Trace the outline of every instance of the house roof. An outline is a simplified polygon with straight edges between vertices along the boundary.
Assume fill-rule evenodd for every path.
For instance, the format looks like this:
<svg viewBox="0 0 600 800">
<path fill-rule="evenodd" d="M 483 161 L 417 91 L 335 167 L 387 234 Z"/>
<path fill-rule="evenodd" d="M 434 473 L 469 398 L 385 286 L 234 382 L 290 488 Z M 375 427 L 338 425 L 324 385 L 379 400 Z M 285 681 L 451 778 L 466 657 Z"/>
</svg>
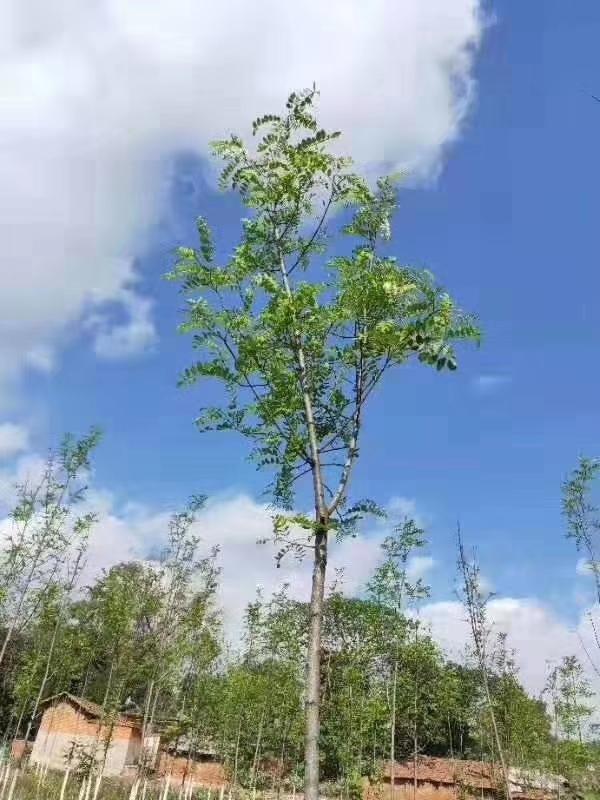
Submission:
<svg viewBox="0 0 600 800">
<path fill-rule="evenodd" d="M 417 781 L 449 786 L 460 785 L 472 790 L 495 790 L 503 782 L 499 766 L 484 762 L 467 760 L 456 760 L 423 756 L 417 759 Z M 567 784 L 563 777 L 529 770 L 509 768 L 509 777 L 515 797 L 542 798 L 555 791 L 558 786 Z M 410 760 L 405 762 L 396 762 L 394 768 L 395 781 L 414 781 L 414 762 Z M 391 776 L 391 761 L 384 764 L 383 776 L 389 780 Z"/>
<path fill-rule="evenodd" d="M 459 784 L 475 789 L 495 789 L 499 781 L 499 773 L 492 765 L 475 761 L 455 760 L 423 756 L 418 758 L 416 764 L 417 780 L 419 781 L 449 786 Z M 394 780 L 414 781 L 415 771 L 415 763 L 411 760 L 404 762 L 395 762 L 394 769 Z M 384 764 L 383 776 L 389 780 L 391 776 L 391 761 Z"/>
<path fill-rule="evenodd" d="M 80 697 L 64 692 L 48 698 L 41 704 L 46 706 L 62 700 L 70 703 L 78 708 L 86 715 L 99 720 L 103 719 L 106 715 L 105 710 L 98 704 L 85 698 Z M 117 718 L 117 724 L 132 727 L 141 727 L 141 721 L 137 716 L 121 713 Z"/>
</svg>

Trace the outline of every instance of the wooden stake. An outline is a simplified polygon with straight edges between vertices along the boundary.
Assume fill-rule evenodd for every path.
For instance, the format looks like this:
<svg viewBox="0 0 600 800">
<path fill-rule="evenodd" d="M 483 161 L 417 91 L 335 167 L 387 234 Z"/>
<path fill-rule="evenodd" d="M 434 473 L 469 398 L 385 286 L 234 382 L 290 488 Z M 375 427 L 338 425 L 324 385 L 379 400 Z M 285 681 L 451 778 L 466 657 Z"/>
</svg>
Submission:
<svg viewBox="0 0 600 800">
<path fill-rule="evenodd" d="M 12 779 L 8 795 L 7 800 L 12 800 L 19 771 L 18 769 L 15 769 Z"/>
<path fill-rule="evenodd" d="M 100 772 L 98 776 L 97 777 L 95 787 L 94 789 L 93 800 L 97 800 L 99 793 L 103 776 L 103 772 Z"/>
<path fill-rule="evenodd" d="M 0 790 L 0 800 L 3 800 L 8 780 L 10 775 L 11 769 L 10 763 L 7 763 L 6 770 L 4 775 L 3 780 L 2 786 Z"/>
<path fill-rule="evenodd" d="M 59 800 L 64 800 L 65 793 L 70 773 L 70 768 L 67 768 L 64 774 L 64 777 L 62 782 Z"/>
<path fill-rule="evenodd" d="M 140 778 L 137 776 L 132 784 L 129 796 L 129 800 L 136 800 L 140 784 Z"/>
</svg>

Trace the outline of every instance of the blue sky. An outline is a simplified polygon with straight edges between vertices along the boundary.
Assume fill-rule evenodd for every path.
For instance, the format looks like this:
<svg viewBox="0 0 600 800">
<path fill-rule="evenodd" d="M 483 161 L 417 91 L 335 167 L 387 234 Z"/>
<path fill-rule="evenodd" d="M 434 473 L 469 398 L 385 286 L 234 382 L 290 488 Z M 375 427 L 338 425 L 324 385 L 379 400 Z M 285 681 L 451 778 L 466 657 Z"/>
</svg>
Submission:
<svg viewBox="0 0 600 800">
<path fill-rule="evenodd" d="M 574 547 L 564 540 L 560 508 L 560 484 L 580 453 L 599 453 L 597 343 L 600 338 L 597 214 L 600 203 L 599 157 L 600 105 L 590 95 L 600 93 L 600 6 L 592 0 L 573 3 L 545 0 L 536 2 L 495 2 L 484 5 L 488 19 L 470 76 L 476 81 L 475 94 L 455 142 L 450 134 L 438 149 L 443 155 L 440 175 L 401 192 L 401 209 L 394 227 L 394 251 L 402 262 L 431 269 L 464 308 L 478 315 L 485 334 L 482 347 L 463 350 L 458 373 L 440 375 L 419 365 L 397 370 L 371 405 L 353 495 L 372 497 L 382 504 L 395 496 L 412 499 L 430 529 L 431 553 L 439 564 L 432 575 L 436 599 L 449 598 L 455 559 L 454 532 L 459 518 L 466 540 L 477 543 L 484 570 L 502 595 L 535 597 L 575 621 L 577 613 Z M 215 495 L 245 493 L 258 499 L 266 478 L 245 461 L 246 444 L 234 434 L 197 435 L 192 420 L 202 401 L 202 388 L 187 392 L 176 388 L 177 373 L 191 360 L 190 342 L 176 332 L 182 301 L 174 286 L 163 281 L 176 245 L 193 243 L 195 216 L 208 216 L 224 253 L 237 241 L 240 209 L 235 199 L 217 194 L 200 153 L 182 145 L 168 157 L 153 190 L 162 197 L 158 213 L 147 215 L 134 234 L 136 291 L 152 301 L 156 341 L 136 358 L 105 361 L 91 355 L 89 334 L 76 318 L 60 335 L 60 356 L 50 372 L 21 375 L 6 416 L 29 421 L 33 446 L 40 450 L 67 429 L 80 431 L 97 422 L 107 433 L 97 459 L 95 482 L 112 493 L 118 504 L 134 502 L 158 511 L 178 506 L 192 491 Z M 117 303 L 107 307 L 113 324 L 125 312 Z M 257 106 L 250 114 L 275 110 Z"/>
</svg>

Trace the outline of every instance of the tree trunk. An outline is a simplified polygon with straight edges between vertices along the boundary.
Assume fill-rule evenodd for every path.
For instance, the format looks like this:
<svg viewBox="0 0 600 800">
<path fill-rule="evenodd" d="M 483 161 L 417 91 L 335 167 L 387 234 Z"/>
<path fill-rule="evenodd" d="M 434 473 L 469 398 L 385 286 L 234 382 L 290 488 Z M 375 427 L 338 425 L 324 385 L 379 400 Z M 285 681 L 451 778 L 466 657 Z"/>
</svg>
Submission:
<svg viewBox="0 0 600 800">
<path fill-rule="evenodd" d="M 11 641 L 12 637 L 16 624 L 16 613 L 14 618 L 11 622 L 5 634 L 2 646 L 0 650 L 0 665 L 3 661 L 8 647 L 9 642 Z M 20 609 L 20 605 L 19 607 L 18 612 Z"/>
<path fill-rule="evenodd" d="M 507 800 L 511 800 L 511 791 L 508 768 L 506 762 L 498 728 L 486 671 L 484 664 L 483 675 L 483 681 L 486 698 L 491 719 L 494 738 L 502 772 Z"/>
<path fill-rule="evenodd" d="M 419 681 L 419 670 L 416 661 L 416 647 L 418 643 L 419 622 L 417 621 L 415 625 L 415 659 L 414 682 L 413 711 L 413 796 L 414 800 L 417 798 L 418 780 L 418 703 Z"/>
<path fill-rule="evenodd" d="M 263 708 L 260 719 L 258 730 L 252 769 L 252 780 L 253 792 L 256 793 L 256 784 L 260 755 L 260 751 L 262 740 L 262 735 L 266 710 L 267 709 Z"/>
<path fill-rule="evenodd" d="M 306 674 L 305 725 L 305 800 L 319 800 L 319 761 L 320 701 L 321 679 L 320 671 L 321 651 L 321 638 L 327 559 L 327 524 L 325 518 L 317 520 L 319 526 L 315 535 L 314 558 L 310 607 L 310 616 Z"/>
<path fill-rule="evenodd" d="M 26 748 L 38 711 L 39 707 L 45 691 L 49 676 L 51 663 L 54 653 L 58 632 L 60 627 L 61 619 L 60 614 L 54 628 L 52 637 L 46 660 L 45 670 L 29 721 L 24 739 Z"/>
<path fill-rule="evenodd" d="M 455 757 L 454 750 L 453 739 L 451 722 L 450 718 L 450 714 L 448 712 L 447 716 L 448 732 L 448 736 L 450 756 L 453 761 Z"/>
<path fill-rule="evenodd" d="M 232 783 L 234 788 L 237 786 L 238 766 L 239 758 L 239 751 L 241 734 L 242 722 L 242 716 L 240 715 L 237 734 L 235 750 L 234 759 L 234 766 L 232 779 Z"/>
<path fill-rule="evenodd" d="M 397 688 L 398 666 L 398 657 L 396 656 L 394 663 L 394 667 L 392 687 L 391 708 L 391 720 L 390 743 L 390 800 L 393 800 L 395 788 L 395 743 L 396 721 L 396 700 Z"/>
<path fill-rule="evenodd" d="M 70 769 L 68 766 L 65 771 L 61 787 L 59 800 L 64 800 L 66 790 L 70 774 Z"/>
</svg>

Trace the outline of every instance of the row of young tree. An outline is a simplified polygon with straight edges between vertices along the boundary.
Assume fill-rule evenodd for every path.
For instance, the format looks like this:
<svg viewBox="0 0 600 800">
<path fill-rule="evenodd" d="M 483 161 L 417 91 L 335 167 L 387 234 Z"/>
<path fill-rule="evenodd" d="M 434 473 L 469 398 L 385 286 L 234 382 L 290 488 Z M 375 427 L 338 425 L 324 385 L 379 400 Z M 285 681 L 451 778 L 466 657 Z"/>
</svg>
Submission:
<svg viewBox="0 0 600 800">
<path fill-rule="evenodd" d="M 17 738 L 32 741 L 44 699 L 65 691 L 91 699 L 102 707 L 107 725 L 128 705 L 138 707 L 148 731 L 160 728 L 165 741 L 184 740 L 200 753 L 210 748 L 225 763 L 233 785 L 279 789 L 300 786 L 303 778 L 304 674 L 308 645 L 310 605 L 291 598 L 287 586 L 268 599 L 259 595 L 247 608 L 241 641 L 233 643 L 225 633 L 218 603 L 219 551 L 203 552 L 196 519 L 205 499 L 199 497 L 170 519 L 164 552 L 156 560 L 118 564 L 85 586 L 87 545 L 96 517 L 86 510 L 85 480 L 99 435 L 94 431 L 79 441 L 67 437 L 58 452 L 50 456 L 37 481 L 21 484 L 11 518 L 10 536 L 0 558 L 2 594 L 0 598 L 0 725 L 5 746 Z M 385 759 L 414 759 L 423 754 L 475 759 L 564 773 L 576 781 L 596 759 L 596 747 L 590 734 L 591 692 L 581 664 L 572 655 L 553 667 L 543 696 L 531 698 L 522 686 L 514 658 L 503 635 L 493 635 L 478 569 L 459 540 L 459 575 L 465 613 L 471 625 L 472 643 L 460 663 L 445 656 L 420 618 L 419 607 L 430 591 L 421 580 L 411 579 L 411 560 L 425 544 L 425 533 L 407 518 L 382 542 L 380 562 L 360 597 L 346 596 L 341 575 L 325 594 L 320 665 L 321 777 L 339 785 L 347 797 L 358 795 L 364 775 L 376 780 Z M 103 739 L 88 756 L 88 766 L 100 775 L 109 741 Z"/>
</svg>

